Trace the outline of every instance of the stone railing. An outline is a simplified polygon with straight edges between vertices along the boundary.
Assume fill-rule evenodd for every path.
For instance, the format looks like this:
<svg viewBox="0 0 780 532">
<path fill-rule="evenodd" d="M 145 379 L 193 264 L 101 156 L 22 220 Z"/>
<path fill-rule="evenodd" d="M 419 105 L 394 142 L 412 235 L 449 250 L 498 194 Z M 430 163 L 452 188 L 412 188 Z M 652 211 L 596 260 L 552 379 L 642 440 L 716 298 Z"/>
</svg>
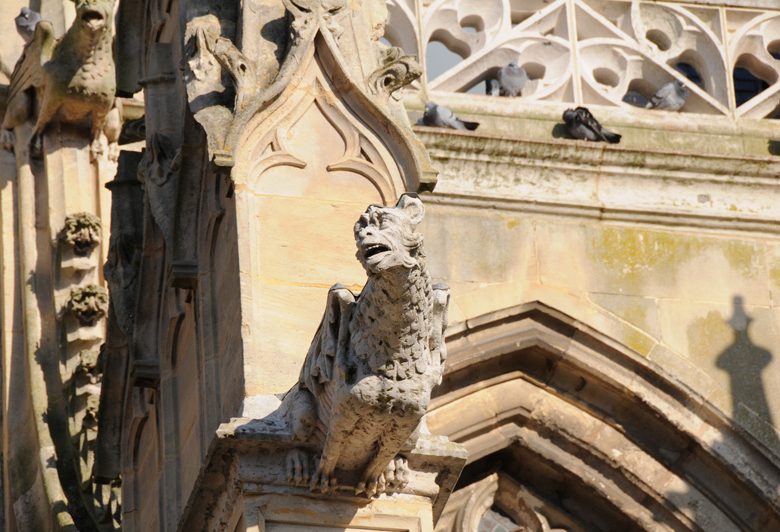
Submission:
<svg viewBox="0 0 780 532">
<path fill-rule="evenodd" d="M 731 1 L 729 7 L 710 0 L 695 0 L 684 3 L 632 0 L 388 0 L 389 19 L 384 39 L 421 59 L 425 74 L 410 90 L 485 93 L 486 84 L 495 76 L 498 68 L 512 61 L 524 66 L 530 78 L 523 91 L 522 99 L 620 107 L 641 106 L 660 87 L 676 78 L 685 82 L 690 94 L 683 112 L 756 119 L 780 117 L 780 4 L 759 0 Z"/>
</svg>

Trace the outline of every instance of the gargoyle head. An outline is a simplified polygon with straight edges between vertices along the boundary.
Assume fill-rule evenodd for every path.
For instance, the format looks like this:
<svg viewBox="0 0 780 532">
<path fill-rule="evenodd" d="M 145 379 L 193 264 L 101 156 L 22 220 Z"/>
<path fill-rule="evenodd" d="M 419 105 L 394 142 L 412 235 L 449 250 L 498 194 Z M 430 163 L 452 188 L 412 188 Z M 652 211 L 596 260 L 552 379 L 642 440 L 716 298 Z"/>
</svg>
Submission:
<svg viewBox="0 0 780 532">
<path fill-rule="evenodd" d="M 76 24 L 88 31 L 94 33 L 99 33 L 109 28 L 113 7 L 113 0 L 75 0 L 76 8 Z"/>
<path fill-rule="evenodd" d="M 356 256 L 369 275 L 376 274 L 392 269 L 401 267 L 409 269 L 415 266 L 422 257 L 422 235 L 414 230 L 418 223 L 423 219 L 424 213 L 423 204 L 416 194 L 407 193 L 400 197 L 395 207 L 389 208 L 376 205 L 369 206 L 354 226 L 354 231 L 357 248 Z"/>
</svg>

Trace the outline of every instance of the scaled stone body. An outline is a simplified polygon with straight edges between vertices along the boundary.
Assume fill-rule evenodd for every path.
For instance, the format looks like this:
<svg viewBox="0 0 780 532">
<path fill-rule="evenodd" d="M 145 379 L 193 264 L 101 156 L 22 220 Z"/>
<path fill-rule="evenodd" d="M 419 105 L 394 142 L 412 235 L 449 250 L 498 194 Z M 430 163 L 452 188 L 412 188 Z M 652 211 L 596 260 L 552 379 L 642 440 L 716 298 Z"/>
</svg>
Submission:
<svg viewBox="0 0 780 532">
<path fill-rule="evenodd" d="M 9 89 L 8 105 L 2 124 L 3 130 L 11 130 L 27 121 L 33 113 L 29 89 L 35 89 L 39 110 L 30 144 L 38 153 L 40 137 L 49 123 L 55 120 L 80 124 L 90 120 L 92 135 L 91 151 L 93 156 L 101 155 L 100 134 L 105 132 L 109 142 L 109 156 L 115 160 L 118 155 L 117 141 L 121 126 L 118 109 L 114 106 L 116 83 L 115 69 L 112 52 L 111 20 L 114 0 L 80 0 L 77 4 L 75 21 L 60 41 L 55 40 L 53 25 L 46 21 L 39 22 L 31 39 L 14 69 Z M 5 144 L 9 144 L 7 132 Z"/>
<path fill-rule="evenodd" d="M 312 343 L 297 385 L 284 398 L 283 409 L 291 425 L 295 440 L 321 448 L 321 458 L 311 481 L 313 489 L 328 491 L 338 488 L 337 471 L 359 471 L 359 480 L 356 491 L 371 496 L 389 489 L 401 489 L 406 479 L 405 462 L 398 454 L 418 427 L 428 407 L 432 388 L 440 381 L 446 354 L 442 339 L 449 290 L 442 286 L 433 286 L 422 254 L 422 236 L 413 229 L 423 218 L 423 205 L 416 196 L 403 195 L 395 208 L 370 206 L 355 225 L 357 256 L 370 277 L 359 296 L 338 284 L 329 293 L 325 315 Z M 288 463 L 291 477 L 303 481 L 309 476 L 305 459 L 296 455 Z"/>
</svg>

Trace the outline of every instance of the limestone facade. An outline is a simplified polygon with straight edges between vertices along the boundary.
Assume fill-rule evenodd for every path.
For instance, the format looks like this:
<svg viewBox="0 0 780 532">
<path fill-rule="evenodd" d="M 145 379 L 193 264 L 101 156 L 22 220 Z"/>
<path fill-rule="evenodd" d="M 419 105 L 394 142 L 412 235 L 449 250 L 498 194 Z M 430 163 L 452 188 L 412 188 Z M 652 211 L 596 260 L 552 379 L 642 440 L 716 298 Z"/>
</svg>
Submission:
<svg viewBox="0 0 780 532">
<path fill-rule="evenodd" d="M 14 151 L 0 151 L 2 246 L 2 487 L 5 530 L 413 530 L 468 531 L 523 527 L 528 530 L 772 530 L 780 527 L 780 125 L 780 8 L 771 0 L 659 2 L 640 0 L 473 1 L 469 0 L 170 0 L 118 1 L 115 6 L 116 113 L 125 124 L 117 137 L 87 121 L 54 117 L 43 131 L 41 157 L 28 154 L 34 117 L 15 125 Z M 295 431 L 312 413 L 287 415 L 280 397 L 300 382 L 319 324 L 338 323 L 332 285 L 343 295 L 361 293 L 367 273 L 355 257 L 354 223 L 369 205 L 391 207 L 406 192 L 418 193 L 426 213 L 419 223 L 431 282 L 449 285 L 445 364 L 420 431 L 388 454 L 408 469 L 408 483 L 380 494 L 347 492 L 364 480 L 353 470 L 327 494 L 296 478 L 296 451 L 303 449 L 313 477 L 331 425 L 318 414 L 317 435 Z M 617 146 L 567 139 L 561 128 L 562 111 L 581 104 L 623 137 Z M 57 38 L 79 22 L 91 1 L 43 0 L 37 4 Z M 488 96 L 484 88 L 509 60 L 525 67 L 531 80 L 518 99 Z M 432 100 L 481 125 L 473 133 L 412 125 Z M 691 92 L 680 113 L 642 108 L 657 87 L 676 78 Z M 13 37 L 0 47 L 8 87 L 24 41 Z M 21 1 L 0 6 L 0 30 L 11 36 Z M 350 434 L 358 457 L 383 448 Z M 113 138 L 122 150 L 116 162 L 108 145 Z"/>
</svg>

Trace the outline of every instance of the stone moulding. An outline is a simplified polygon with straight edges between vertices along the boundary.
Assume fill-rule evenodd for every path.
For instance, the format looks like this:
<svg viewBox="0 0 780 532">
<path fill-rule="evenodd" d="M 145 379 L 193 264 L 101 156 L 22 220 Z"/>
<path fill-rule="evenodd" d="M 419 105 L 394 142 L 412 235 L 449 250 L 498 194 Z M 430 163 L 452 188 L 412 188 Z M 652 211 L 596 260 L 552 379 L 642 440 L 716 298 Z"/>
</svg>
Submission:
<svg viewBox="0 0 780 532">
<path fill-rule="evenodd" d="M 449 354 L 447 371 L 429 412 L 430 427 L 467 447 L 470 464 L 505 449 L 514 460 L 533 460 L 572 469 L 574 482 L 593 495 L 594 505 L 607 497 L 637 529 L 655 529 L 660 522 L 675 530 L 701 527 L 708 530 L 768 530 L 780 527 L 780 502 L 776 496 L 780 480 L 780 456 L 728 418 L 706 398 L 663 369 L 667 366 L 681 367 L 658 346 L 645 358 L 577 319 L 537 301 L 481 315 L 449 327 L 447 337 Z M 521 478 L 532 490 L 543 490 L 552 480 L 543 476 Z M 516 472 L 509 460 L 503 461 L 504 471 Z M 691 517 L 690 508 L 701 510 Z"/>
<path fill-rule="evenodd" d="M 704 228 L 715 231 L 742 232 L 776 235 L 780 232 L 780 209 L 775 201 L 780 185 L 780 163 L 771 157 L 696 155 L 656 151 L 640 151 L 558 141 L 525 140 L 485 135 L 463 134 L 419 128 L 418 133 L 428 146 L 432 158 L 440 165 L 441 175 L 436 195 L 426 196 L 426 203 L 497 209 L 506 211 L 638 223 L 663 226 Z M 644 203 L 640 206 L 624 192 L 642 185 Z M 467 168 L 472 165 L 489 168 L 480 174 Z M 705 186 L 708 192 L 703 203 L 700 195 Z"/>
</svg>

